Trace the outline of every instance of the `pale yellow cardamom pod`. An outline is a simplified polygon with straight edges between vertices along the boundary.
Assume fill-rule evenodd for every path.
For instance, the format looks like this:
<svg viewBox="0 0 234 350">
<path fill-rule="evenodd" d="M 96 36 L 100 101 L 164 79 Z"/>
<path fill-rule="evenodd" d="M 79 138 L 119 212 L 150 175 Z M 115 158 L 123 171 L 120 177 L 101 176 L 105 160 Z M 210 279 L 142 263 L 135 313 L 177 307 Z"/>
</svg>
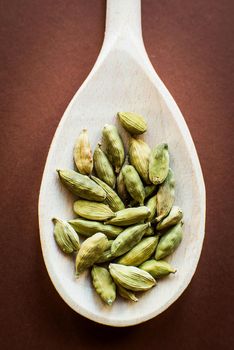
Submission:
<svg viewBox="0 0 234 350">
<path fill-rule="evenodd" d="M 134 291 L 145 291 L 151 288 L 156 285 L 156 282 L 154 278 L 147 272 L 136 267 L 132 266 L 127 266 L 118 264 L 110 263 L 109 268 L 110 272 L 115 282 L 125 288 Z"/>
<path fill-rule="evenodd" d="M 92 174 L 93 164 L 92 151 L 88 137 L 88 133 L 87 129 L 83 129 L 76 142 L 73 153 L 74 160 L 78 170 L 81 174 L 88 175 Z"/>
<path fill-rule="evenodd" d="M 150 152 L 151 152 L 149 147 L 143 140 L 131 138 L 130 143 L 129 152 L 130 162 L 135 168 L 145 183 L 148 184 L 150 183 L 149 178 L 149 160 Z"/>
<path fill-rule="evenodd" d="M 144 117 L 138 114 L 131 112 L 118 112 L 117 116 L 118 115 L 120 122 L 125 129 L 132 135 L 138 135 L 144 133 L 147 129 L 147 125 L 145 120 Z"/>
</svg>

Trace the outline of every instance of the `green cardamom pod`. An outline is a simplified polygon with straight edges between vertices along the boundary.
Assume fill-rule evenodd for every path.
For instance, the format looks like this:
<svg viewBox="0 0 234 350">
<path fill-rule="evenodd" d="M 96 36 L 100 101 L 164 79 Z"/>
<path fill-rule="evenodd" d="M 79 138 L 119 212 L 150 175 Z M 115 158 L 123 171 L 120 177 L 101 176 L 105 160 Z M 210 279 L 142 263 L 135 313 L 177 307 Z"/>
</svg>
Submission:
<svg viewBox="0 0 234 350">
<path fill-rule="evenodd" d="M 94 152 L 94 157 L 93 155 L 94 161 L 94 167 L 98 177 L 108 185 L 112 188 L 116 187 L 115 186 L 116 181 L 116 177 L 112 166 L 109 160 L 106 155 L 102 150 L 101 148 L 101 144 L 99 143 Z"/>
<path fill-rule="evenodd" d="M 102 203 L 86 201 L 87 200 L 77 200 L 74 204 L 73 208 L 75 213 L 80 216 L 87 219 L 97 221 L 103 221 L 114 217 L 115 213 L 106 205 Z"/>
<path fill-rule="evenodd" d="M 157 211 L 157 216 L 156 218 L 157 222 L 161 221 L 164 217 L 168 215 L 173 205 L 175 198 L 175 181 L 173 172 L 170 168 L 167 176 L 165 180 L 159 187 L 159 189 L 157 193 L 157 206 L 156 213 Z"/>
<path fill-rule="evenodd" d="M 156 225 L 157 230 L 163 230 L 177 224 L 182 218 L 183 217 L 183 213 L 181 209 L 177 206 L 173 206 L 169 214 L 161 221 Z"/>
<path fill-rule="evenodd" d="M 93 285 L 97 293 L 103 301 L 109 305 L 112 305 L 116 298 L 116 286 L 109 272 L 106 268 L 94 265 L 91 272 Z"/>
<path fill-rule="evenodd" d="M 78 251 L 80 247 L 79 238 L 77 234 L 71 225 L 69 225 L 66 221 L 59 219 L 55 218 L 52 220 L 54 224 L 54 236 L 57 243 L 61 250 L 65 253 L 69 254 L 75 251 Z"/>
<path fill-rule="evenodd" d="M 169 167 L 169 158 L 168 145 L 164 143 L 162 143 L 155 147 L 152 151 L 149 158 L 149 175 L 150 181 L 154 184 L 161 184 L 166 178 L 168 173 Z"/>
<path fill-rule="evenodd" d="M 124 209 L 115 213 L 115 217 L 111 218 L 103 224 L 109 224 L 119 226 L 127 226 L 135 224 L 139 222 L 148 218 L 150 214 L 150 212 L 149 208 L 145 206 L 140 206 L 142 207 L 128 208 Z"/>
<path fill-rule="evenodd" d="M 124 182 L 128 192 L 132 198 L 142 205 L 144 204 L 145 194 L 145 192 L 143 184 L 135 168 L 131 165 L 125 165 L 123 168 L 123 172 Z"/>
<path fill-rule="evenodd" d="M 83 242 L 78 253 L 76 257 L 75 268 L 76 266 L 76 275 L 77 277 L 84 271 L 88 268 L 92 266 L 99 258 L 103 252 L 107 249 L 108 245 L 108 240 L 106 236 L 102 233 L 99 232 L 88 238 Z"/>
<path fill-rule="evenodd" d="M 147 130 L 147 125 L 145 120 L 144 117 L 135 113 L 129 112 L 118 112 L 118 116 L 121 124 L 124 128 L 126 130 L 132 135 L 139 135 L 143 133 Z"/>
<path fill-rule="evenodd" d="M 85 175 L 80 174 L 72 170 L 57 170 L 59 177 L 61 181 L 69 191 L 78 196 L 85 199 L 92 200 L 100 202 L 104 201 L 106 197 L 106 194 L 104 190 L 87 176 Z"/>
<path fill-rule="evenodd" d="M 87 237 L 89 237 L 98 232 L 102 232 L 106 235 L 108 239 L 115 238 L 123 231 L 123 228 L 117 226 L 111 225 L 104 225 L 103 223 L 95 221 L 84 220 L 84 219 L 79 218 L 77 219 L 69 220 L 69 224 L 74 228 L 76 232 Z"/>
<path fill-rule="evenodd" d="M 96 263 L 104 263 L 109 261 L 112 260 L 113 257 L 111 251 L 111 247 L 114 241 L 113 240 L 109 240 L 108 243 L 108 248 L 103 252 L 99 258 Z"/>
<path fill-rule="evenodd" d="M 99 186 L 103 188 L 103 189 L 106 193 L 106 196 L 105 203 L 108 204 L 112 211 L 113 210 L 115 212 L 121 210 L 125 208 L 124 204 L 120 198 L 114 190 L 104 182 L 96 177 L 95 176 L 91 176 L 92 180 L 96 182 Z"/>
<path fill-rule="evenodd" d="M 151 152 L 149 147 L 143 140 L 137 139 L 132 138 L 130 141 L 129 154 L 130 162 L 135 168 L 140 176 L 146 184 L 150 184 L 149 177 L 149 157 Z"/>
<path fill-rule="evenodd" d="M 183 234 L 182 226 L 183 224 L 181 220 L 177 225 L 171 228 L 161 237 L 156 250 L 155 257 L 156 260 L 160 260 L 166 257 L 174 252 L 179 245 L 181 243 Z"/>
<path fill-rule="evenodd" d="M 122 298 L 123 297 L 125 299 L 136 302 L 138 301 L 138 299 L 132 291 L 126 289 L 120 285 L 117 285 L 117 288 L 118 292 Z"/>
<path fill-rule="evenodd" d="M 128 200 L 129 200 L 130 196 L 126 188 L 124 181 L 123 173 L 122 168 L 117 178 L 117 192 L 119 196 L 125 204 Z"/>
<path fill-rule="evenodd" d="M 120 173 L 119 172 L 124 162 L 125 155 L 123 142 L 120 136 L 116 127 L 117 126 L 105 124 L 103 131 L 103 138 L 106 148 L 106 152 L 107 156 L 114 168 L 116 173 Z"/>
<path fill-rule="evenodd" d="M 149 209 L 150 210 L 150 214 L 148 218 L 148 221 L 152 221 L 155 217 L 156 215 L 157 199 L 157 195 L 155 195 L 149 199 L 148 200 L 146 203 L 146 205 Z"/>
<path fill-rule="evenodd" d="M 93 167 L 92 151 L 91 149 L 90 142 L 89 142 L 87 129 L 83 129 L 76 142 L 73 153 L 74 160 L 78 170 L 81 174 L 88 175 L 90 175 L 92 171 Z"/>
<path fill-rule="evenodd" d="M 135 246 L 141 239 L 142 238 L 144 234 L 146 229 L 148 228 L 150 224 L 146 223 L 147 224 L 142 224 L 131 226 L 127 228 L 121 233 L 117 237 L 112 244 L 111 249 L 112 256 L 116 257 L 121 255 L 125 253 Z"/>
<path fill-rule="evenodd" d="M 138 266 L 148 259 L 149 259 L 155 250 L 158 243 L 159 237 L 160 236 L 153 236 L 155 237 L 150 237 L 144 238 L 136 245 L 129 251 L 124 255 L 119 258 L 116 262 L 119 264 L 131 266 Z"/>
<path fill-rule="evenodd" d="M 118 264 L 114 264 L 112 262 L 109 266 L 110 273 L 115 282 L 125 288 L 134 291 L 145 291 L 151 288 L 156 285 L 156 281 L 155 280 L 150 274 L 145 271 L 133 266 L 127 266 Z"/>
<path fill-rule="evenodd" d="M 176 269 L 172 268 L 170 264 L 163 260 L 157 261 L 153 259 L 151 260 L 145 261 L 144 263 L 139 266 L 139 268 L 149 273 L 155 278 L 160 278 L 168 275 L 171 273 L 176 273 Z"/>
</svg>

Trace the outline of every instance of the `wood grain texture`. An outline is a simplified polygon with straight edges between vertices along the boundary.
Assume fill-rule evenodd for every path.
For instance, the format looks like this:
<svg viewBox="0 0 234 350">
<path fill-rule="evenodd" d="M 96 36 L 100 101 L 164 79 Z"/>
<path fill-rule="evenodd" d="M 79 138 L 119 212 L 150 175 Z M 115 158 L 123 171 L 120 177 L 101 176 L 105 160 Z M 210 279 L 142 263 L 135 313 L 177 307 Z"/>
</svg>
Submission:
<svg viewBox="0 0 234 350">
<path fill-rule="evenodd" d="M 1 239 L 1 285 L 1 297 L 3 301 L 1 309 L 1 342 L 4 349 L 46 348 L 63 349 L 79 345 L 79 349 L 108 349 L 111 342 L 113 349 L 123 348 L 162 347 L 169 350 L 172 344 L 175 349 L 199 348 L 212 349 L 233 349 L 232 324 L 232 281 L 230 277 L 234 267 L 232 240 L 233 225 L 232 214 L 232 179 L 233 165 L 231 161 L 233 150 L 233 86 L 231 79 L 233 68 L 233 1 L 227 1 L 189 1 L 179 0 L 175 2 L 143 0 L 143 28 L 145 44 L 153 65 L 179 105 L 189 126 L 201 161 L 206 183 L 208 203 L 206 234 L 202 256 L 196 273 L 188 289 L 174 305 L 159 317 L 139 326 L 126 329 L 113 329 L 97 325 L 79 316 L 67 307 L 53 288 L 44 267 L 38 238 L 37 203 L 40 181 L 48 149 L 56 127 L 67 104 L 94 64 L 103 40 L 105 7 L 104 1 L 70 1 L 69 6 L 62 1 L 12 1 L 1 1 L 1 77 L 4 82 L 1 86 L 1 136 L 0 141 L 1 163 L 1 227 L 5 227 Z M 89 41 L 85 40 L 84 32 L 88 34 Z M 10 250 L 15 259 L 9 259 Z"/>
</svg>

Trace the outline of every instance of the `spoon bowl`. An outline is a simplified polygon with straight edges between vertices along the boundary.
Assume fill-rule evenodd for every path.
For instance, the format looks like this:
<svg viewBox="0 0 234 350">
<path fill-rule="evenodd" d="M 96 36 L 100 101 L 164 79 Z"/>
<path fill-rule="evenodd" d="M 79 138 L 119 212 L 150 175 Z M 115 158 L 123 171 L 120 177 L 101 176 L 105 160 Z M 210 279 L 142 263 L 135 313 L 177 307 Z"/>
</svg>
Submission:
<svg viewBox="0 0 234 350">
<path fill-rule="evenodd" d="M 146 53 L 141 34 L 140 9 L 140 0 L 107 0 L 106 34 L 102 49 L 95 65 L 88 77 L 71 101 L 60 122 L 52 142 L 46 163 L 41 186 L 39 202 L 39 213 L 40 235 L 42 250 L 46 266 L 51 279 L 59 294 L 69 306 L 83 316 L 100 323 L 113 326 L 128 326 L 140 323 L 158 315 L 173 303 L 182 293 L 188 285 L 196 269 L 200 254 L 204 237 L 205 215 L 205 188 L 198 157 L 189 130 L 179 109 L 172 97 L 154 70 Z M 184 214 L 184 235 L 181 245 L 167 260 L 178 270 L 176 274 L 161 280 L 156 287 L 140 296 L 138 303 L 132 303 L 118 298 L 112 307 L 105 306 L 91 286 L 91 282 L 87 271 L 77 280 L 74 275 L 74 260 L 64 254 L 58 249 L 53 236 L 53 226 L 51 218 L 58 217 L 66 220 L 74 217 L 72 206 L 74 198 L 59 182 L 56 171 L 57 168 L 73 168 L 73 149 L 76 138 L 83 128 L 88 127 L 91 144 L 93 149 L 100 140 L 103 126 L 107 123 L 117 124 L 127 149 L 127 135 L 115 119 L 117 111 L 131 111 L 142 115 L 147 119 L 148 129 L 146 135 L 142 137 L 151 147 L 161 142 L 167 142 L 169 146 L 171 167 L 174 171 L 176 182 L 176 204 L 183 208 Z"/>
</svg>

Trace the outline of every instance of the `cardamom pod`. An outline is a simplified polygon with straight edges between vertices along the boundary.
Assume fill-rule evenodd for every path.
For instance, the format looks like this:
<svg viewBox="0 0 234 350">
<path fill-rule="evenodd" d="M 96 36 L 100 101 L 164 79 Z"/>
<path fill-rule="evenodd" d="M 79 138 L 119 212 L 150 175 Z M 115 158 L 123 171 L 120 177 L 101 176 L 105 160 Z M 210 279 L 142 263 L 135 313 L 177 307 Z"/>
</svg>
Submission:
<svg viewBox="0 0 234 350">
<path fill-rule="evenodd" d="M 75 251 L 78 251 L 80 247 L 79 238 L 77 234 L 71 225 L 70 225 L 65 221 L 57 218 L 53 218 L 54 228 L 54 237 L 58 245 L 63 252 L 69 254 Z"/>
<path fill-rule="evenodd" d="M 117 178 L 117 192 L 119 196 L 125 204 L 127 202 L 130 196 L 128 192 L 127 191 L 124 181 L 123 173 L 122 168 Z"/>
<path fill-rule="evenodd" d="M 86 201 L 87 200 L 77 200 L 74 204 L 73 208 L 75 213 L 82 217 L 90 220 L 99 221 L 103 221 L 114 217 L 115 213 L 106 205 L 102 203 Z"/>
<path fill-rule="evenodd" d="M 112 244 L 111 249 L 111 254 L 116 257 L 121 255 L 125 253 L 135 246 L 141 239 L 142 238 L 144 234 L 146 229 L 148 228 L 150 224 L 146 223 L 147 224 L 142 224 L 131 226 L 126 229 L 121 233 L 117 237 Z"/>
<path fill-rule="evenodd" d="M 88 175 L 90 175 L 92 171 L 93 167 L 92 151 L 91 149 L 90 142 L 89 142 L 87 129 L 83 129 L 76 142 L 73 153 L 74 160 L 78 170 L 81 174 Z"/>
<path fill-rule="evenodd" d="M 176 273 L 176 269 L 172 268 L 170 264 L 163 260 L 157 261 L 153 259 L 151 260 L 145 261 L 144 263 L 139 266 L 139 268 L 149 273 L 155 278 L 160 278 L 168 275 L 171 273 Z"/>
<path fill-rule="evenodd" d="M 112 262 L 109 266 L 110 273 L 112 276 L 115 282 L 125 288 L 134 291 L 145 291 L 151 288 L 156 285 L 156 281 L 155 280 L 149 273 L 145 272 L 145 271 L 133 266 L 127 266 L 118 264 L 114 264 Z"/>
<path fill-rule="evenodd" d="M 155 257 L 156 260 L 160 260 L 166 257 L 174 252 L 181 242 L 182 240 L 183 232 L 182 228 L 183 222 L 181 221 L 176 225 L 171 228 L 161 237 L 156 250 Z"/>
<path fill-rule="evenodd" d="M 155 250 L 158 243 L 159 237 L 160 236 L 153 236 L 155 237 L 150 237 L 144 238 L 136 245 L 129 251 L 124 255 L 119 258 L 116 262 L 119 264 L 131 266 L 138 266 L 148 259 L 149 259 Z"/>
<path fill-rule="evenodd" d="M 120 136 L 116 127 L 117 126 L 105 124 L 103 131 L 103 138 L 106 148 L 106 152 L 107 156 L 114 168 L 116 173 L 120 173 L 119 172 L 124 162 L 124 159 L 125 155 L 123 142 Z"/>
<path fill-rule="evenodd" d="M 162 143 L 155 147 L 152 151 L 149 158 L 149 175 L 150 181 L 154 184 L 161 184 L 166 178 L 168 173 L 169 167 L 169 157 L 168 146 L 166 143 Z"/>
<path fill-rule="evenodd" d="M 168 215 L 173 205 L 175 198 L 175 181 L 173 171 L 169 168 L 168 174 L 164 182 L 161 184 L 157 193 L 157 206 L 156 210 L 157 214 L 156 220 L 157 222 L 161 221 L 164 217 Z"/>
<path fill-rule="evenodd" d="M 156 225 L 157 230 L 163 230 L 177 224 L 182 218 L 183 217 L 183 213 L 181 209 L 177 206 L 173 206 L 169 214 L 161 221 Z"/>
<path fill-rule="evenodd" d="M 127 226 L 135 224 L 139 222 L 148 218 L 150 214 L 150 212 L 149 208 L 145 206 L 140 206 L 142 207 L 128 208 L 119 211 L 115 213 L 115 217 L 111 218 L 103 224 L 109 224 L 119 226 Z"/>
<path fill-rule="evenodd" d="M 146 205 L 149 209 L 150 210 L 150 214 L 148 218 L 148 221 L 152 221 L 156 215 L 157 198 L 157 195 L 155 195 L 149 199 L 148 200 L 146 203 Z"/>
<path fill-rule="evenodd" d="M 93 285 L 97 293 L 103 301 L 109 305 L 112 305 L 116 298 L 116 286 L 109 272 L 106 268 L 94 265 L 91 272 Z"/>
<path fill-rule="evenodd" d="M 78 253 L 76 257 L 75 265 L 76 271 L 76 275 L 77 277 L 84 271 L 95 263 L 99 258 L 103 252 L 107 249 L 108 245 L 108 240 L 106 236 L 102 233 L 99 232 L 86 239 L 82 244 Z"/>
<path fill-rule="evenodd" d="M 108 261 L 112 260 L 113 257 L 111 251 L 111 247 L 114 241 L 113 240 L 109 240 L 108 243 L 108 248 L 104 251 L 96 262 L 96 263 L 100 264 L 99 263 L 109 262 Z"/>
<path fill-rule="evenodd" d="M 85 199 L 92 200 L 100 202 L 104 201 L 106 197 L 106 194 L 104 190 L 87 176 L 85 175 L 80 174 L 72 170 L 57 170 L 59 177 L 61 181 L 69 191 L 78 196 Z"/>
<path fill-rule="evenodd" d="M 138 299 L 132 291 L 126 289 L 120 285 L 118 283 L 117 288 L 118 292 L 120 295 L 122 297 L 128 300 L 136 302 L 138 301 Z"/>
<path fill-rule="evenodd" d="M 120 112 L 116 115 L 118 115 L 121 125 L 132 135 L 138 135 L 144 133 L 147 129 L 147 125 L 145 120 L 144 117 L 135 113 L 129 112 Z"/>
<path fill-rule="evenodd" d="M 117 194 L 111 187 L 101 180 L 94 176 L 91 176 L 92 180 L 96 182 L 99 186 L 103 188 L 103 189 L 106 193 L 106 196 L 105 203 L 108 204 L 112 211 L 113 210 L 115 212 L 121 210 L 125 208 L 124 204 L 120 198 Z"/>
<path fill-rule="evenodd" d="M 140 176 L 146 184 L 150 184 L 149 177 L 149 160 L 150 152 L 151 152 L 149 147 L 143 140 L 137 139 L 132 138 L 130 141 L 129 154 L 130 159 L 130 163 L 134 166 Z"/>
<path fill-rule="evenodd" d="M 69 224 L 74 228 L 76 232 L 87 237 L 89 237 L 98 232 L 102 232 L 106 235 L 108 239 L 115 238 L 123 231 L 123 228 L 117 226 L 111 225 L 105 225 L 102 223 L 95 221 L 84 220 L 84 219 L 79 218 L 77 219 L 69 220 Z"/>
<path fill-rule="evenodd" d="M 124 182 L 128 192 L 132 198 L 136 200 L 140 205 L 143 205 L 144 203 L 145 196 L 145 192 L 143 184 L 135 168 L 131 165 L 125 165 L 123 168 L 123 172 Z"/>
<path fill-rule="evenodd" d="M 116 187 L 115 186 L 116 181 L 116 177 L 112 166 L 109 160 L 106 155 L 102 150 L 101 148 L 101 144 L 99 143 L 94 152 L 94 157 L 93 155 L 94 163 L 94 167 L 98 177 L 108 185 L 112 188 Z"/>
</svg>

